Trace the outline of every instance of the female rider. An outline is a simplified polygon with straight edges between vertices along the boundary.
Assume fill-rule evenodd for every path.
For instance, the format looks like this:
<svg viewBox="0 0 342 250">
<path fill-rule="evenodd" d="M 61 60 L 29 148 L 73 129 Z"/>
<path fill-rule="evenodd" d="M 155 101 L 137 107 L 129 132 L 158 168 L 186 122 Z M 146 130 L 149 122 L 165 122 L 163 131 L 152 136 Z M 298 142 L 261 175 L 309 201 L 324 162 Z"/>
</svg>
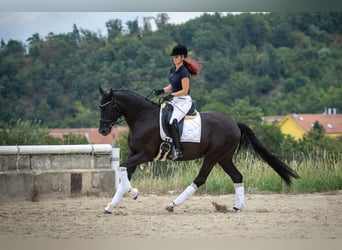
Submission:
<svg viewBox="0 0 342 250">
<path fill-rule="evenodd" d="M 169 102 L 173 107 L 173 112 L 169 122 L 170 127 L 171 131 L 171 135 L 173 142 L 174 146 L 173 155 L 172 159 L 175 160 L 183 156 L 182 151 L 180 140 L 180 136 L 178 127 L 178 123 L 183 119 L 190 109 L 192 105 L 192 99 L 190 95 L 190 78 L 191 74 L 187 68 L 184 64 L 184 60 L 187 56 L 188 52 L 186 47 L 180 44 L 178 44 L 172 49 L 171 56 L 173 56 L 173 61 L 174 65 L 170 71 L 169 80 L 170 84 L 163 88 L 164 89 L 155 90 L 155 94 L 159 95 L 163 93 L 171 93 L 163 97 L 163 101 L 171 101 Z"/>
</svg>

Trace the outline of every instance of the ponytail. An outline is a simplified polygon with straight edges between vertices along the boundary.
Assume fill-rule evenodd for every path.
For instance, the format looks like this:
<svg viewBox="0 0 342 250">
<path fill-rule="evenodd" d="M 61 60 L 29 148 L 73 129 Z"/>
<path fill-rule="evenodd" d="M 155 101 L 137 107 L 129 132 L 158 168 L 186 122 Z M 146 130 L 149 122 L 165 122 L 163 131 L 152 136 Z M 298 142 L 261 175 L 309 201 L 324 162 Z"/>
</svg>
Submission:
<svg viewBox="0 0 342 250">
<path fill-rule="evenodd" d="M 201 69 L 201 65 L 196 61 L 192 59 L 189 58 L 185 58 L 183 62 L 185 67 L 188 69 L 191 75 L 198 75 Z"/>
</svg>

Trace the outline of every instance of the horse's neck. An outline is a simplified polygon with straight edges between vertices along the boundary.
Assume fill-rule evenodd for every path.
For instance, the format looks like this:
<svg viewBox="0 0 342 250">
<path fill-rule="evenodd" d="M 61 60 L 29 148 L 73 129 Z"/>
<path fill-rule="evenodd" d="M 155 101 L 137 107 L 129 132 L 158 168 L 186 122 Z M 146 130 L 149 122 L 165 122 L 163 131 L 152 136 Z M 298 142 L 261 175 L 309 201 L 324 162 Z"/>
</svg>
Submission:
<svg viewBox="0 0 342 250">
<path fill-rule="evenodd" d="M 140 96 L 136 94 L 132 93 L 128 91 L 122 91 L 115 94 L 121 108 L 125 111 L 126 115 L 130 114 L 139 113 L 145 110 L 151 109 L 154 105 L 147 100 Z"/>
</svg>

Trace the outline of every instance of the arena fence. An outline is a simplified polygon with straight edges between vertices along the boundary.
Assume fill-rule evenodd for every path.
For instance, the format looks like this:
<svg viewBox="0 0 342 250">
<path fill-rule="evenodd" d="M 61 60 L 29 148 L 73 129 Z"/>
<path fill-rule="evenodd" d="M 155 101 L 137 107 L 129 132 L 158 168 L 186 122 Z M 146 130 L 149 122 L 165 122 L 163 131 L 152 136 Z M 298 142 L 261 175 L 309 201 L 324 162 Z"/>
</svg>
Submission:
<svg viewBox="0 0 342 250">
<path fill-rule="evenodd" d="M 67 197 L 81 195 L 94 195 L 108 192 L 113 193 L 114 189 L 118 183 L 115 172 L 119 166 L 120 154 L 119 148 L 113 148 L 108 144 L 96 144 L 92 145 L 59 145 L 37 146 L 0 146 L 0 200 L 9 199 L 30 199 L 34 201 L 45 197 Z"/>
</svg>

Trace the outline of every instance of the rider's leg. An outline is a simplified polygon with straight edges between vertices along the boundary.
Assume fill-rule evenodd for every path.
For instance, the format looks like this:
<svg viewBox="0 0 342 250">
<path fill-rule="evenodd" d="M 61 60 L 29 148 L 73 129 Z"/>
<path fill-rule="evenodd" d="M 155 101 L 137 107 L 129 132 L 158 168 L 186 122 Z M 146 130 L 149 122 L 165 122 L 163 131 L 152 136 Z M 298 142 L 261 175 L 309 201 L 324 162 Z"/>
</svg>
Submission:
<svg viewBox="0 0 342 250">
<path fill-rule="evenodd" d="M 178 122 L 181 121 L 190 109 L 192 104 L 191 97 L 189 96 L 186 96 L 182 97 L 174 97 L 171 103 L 173 107 L 173 110 L 172 115 L 169 121 L 170 127 L 171 137 L 172 137 L 175 148 L 173 158 L 173 160 L 177 159 L 181 157 L 182 157 L 182 151 L 180 139 L 180 135 L 178 126 Z"/>
<path fill-rule="evenodd" d="M 171 158 L 174 160 L 179 158 L 183 156 L 182 153 L 182 149 L 180 139 L 180 134 L 178 125 L 178 121 L 175 119 L 174 119 L 171 125 L 171 134 L 175 148 L 173 157 Z"/>
</svg>

